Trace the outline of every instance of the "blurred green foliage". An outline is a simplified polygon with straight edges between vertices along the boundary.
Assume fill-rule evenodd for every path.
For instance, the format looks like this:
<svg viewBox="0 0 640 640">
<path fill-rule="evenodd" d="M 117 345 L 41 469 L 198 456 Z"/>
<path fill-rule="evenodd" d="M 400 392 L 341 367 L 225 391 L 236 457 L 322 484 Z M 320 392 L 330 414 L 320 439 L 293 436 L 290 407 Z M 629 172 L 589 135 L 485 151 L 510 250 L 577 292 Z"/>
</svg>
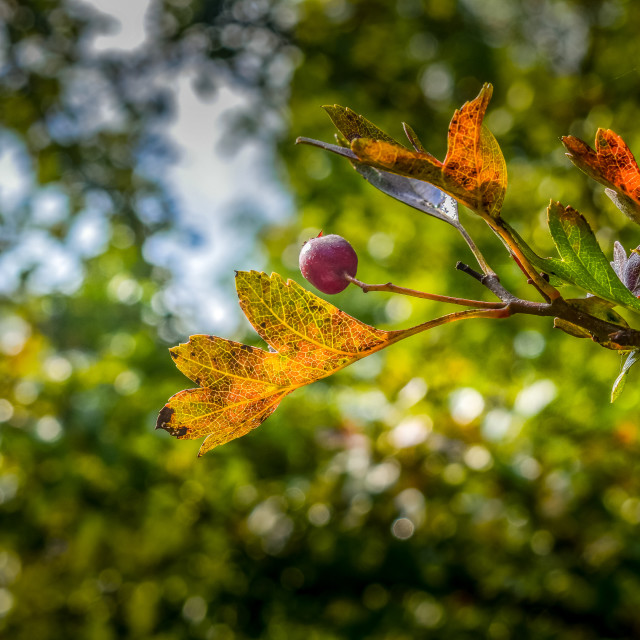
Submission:
<svg viewBox="0 0 640 640">
<path fill-rule="evenodd" d="M 413 339 L 294 394 L 257 431 L 196 461 L 197 443 L 178 442 L 151 430 L 166 397 L 189 384 L 174 368 L 165 347 L 179 332 L 178 320 L 156 302 L 170 271 L 146 263 L 143 241 L 159 229 L 171 230 L 178 214 L 159 184 L 138 169 L 143 152 L 168 153 L 148 126 L 171 117 L 171 95 L 134 92 L 160 63 L 175 67 L 200 53 L 202 92 L 224 72 L 259 91 L 267 109 L 289 119 L 279 149 L 298 214 L 289 224 L 270 228 L 264 238 L 274 270 L 300 281 L 296 263 L 300 243 L 321 229 L 346 236 L 360 254 L 359 277 L 464 297 L 481 296 L 477 283 L 452 269 L 457 259 L 472 260 L 456 231 L 376 193 L 341 159 L 292 144 L 297 134 L 330 140 L 334 128 L 318 106 L 335 102 L 355 109 L 398 138 L 401 120 L 411 123 L 429 150 L 442 158 L 450 114 L 489 80 L 496 87 L 488 121 L 507 157 L 510 185 L 503 214 L 543 255 L 552 249 L 542 214 L 550 197 L 577 207 L 590 219 L 608 256 L 614 239 L 636 247 L 637 234 L 601 192 L 565 160 L 558 136 L 569 133 L 591 140 L 597 126 L 612 127 L 638 151 L 640 4 L 621 0 L 587 2 L 507 0 L 301 0 L 156 3 L 161 25 L 145 52 L 88 63 L 82 43 L 99 20 L 74 5 L 38 0 L 2 1 L 4 62 L 0 85 L 3 130 L 26 147 L 40 184 L 54 184 L 71 202 L 66 218 L 43 228 L 28 203 L 16 216 L 2 211 L 2 251 L 9 252 L 37 230 L 65 239 L 90 193 L 105 193 L 111 201 L 105 247 L 83 261 L 82 283 L 70 292 L 39 293 L 27 269 L 0 308 L 0 434 L 0 634 L 12 640 L 74 638 L 397 640 L 420 637 L 462 639 L 558 638 L 579 640 L 638 637 L 640 597 L 640 487 L 637 371 L 615 406 L 608 403 L 611 384 L 621 367 L 617 355 L 553 330 L 547 321 L 525 318 L 452 325 Z M 348 290 L 331 300 L 354 316 L 384 328 L 404 326 L 444 313 L 444 306 Z M 73 127 L 80 117 L 63 98 L 71 77 L 90 66 L 125 117 L 117 132 Z M 531 292 L 497 240 L 469 216 L 467 226 L 507 285 L 523 296 Z M 273 61 L 282 49 L 296 61 L 296 71 L 287 87 L 276 82 Z M 154 198 L 162 214 L 150 221 L 138 206 L 142 197 Z M 246 114 L 244 133 L 260 131 L 262 112 Z M 273 33 L 270 48 L 251 49 L 258 34 Z M 28 44 L 45 53 L 30 57 Z M 244 328 L 235 337 L 253 340 Z"/>
</svg>

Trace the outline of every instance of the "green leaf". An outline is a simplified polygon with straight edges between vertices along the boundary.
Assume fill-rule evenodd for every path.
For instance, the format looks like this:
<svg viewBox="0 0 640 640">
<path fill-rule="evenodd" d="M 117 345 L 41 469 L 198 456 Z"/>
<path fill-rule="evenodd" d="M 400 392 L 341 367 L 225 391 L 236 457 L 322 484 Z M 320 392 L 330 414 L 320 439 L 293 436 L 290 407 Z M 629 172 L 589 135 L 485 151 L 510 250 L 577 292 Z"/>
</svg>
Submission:
<svg viewBox="0 0 640 640">
<path fill-rule="evenodd" d="M 613 270 L 608 260 L 602 251 L 586 219 L 577 211 L 569 206 L 565 208 L 561 203 L 552 201 L 548 208 L 548 223 L 551 234 L 561 258 L 539 258 L 529 249 L 527 256 L 535 266 L 551 276 L 555 276 L 564 282 L 576 285 L 590 293 L 615 304 L 624 306 L 635 311 L 640 311 L 640 301 L 624 285 Z"/>
<path fill-rule="evenodd" d="M 640 350 L 630 352 L 623 366 L 622 371 L 616 379 L 613 385 L 611 395 L 611 402 L 613 403 L 620 395 L 625 385 L 630 368 L 640 359 Z"/>
</svg>

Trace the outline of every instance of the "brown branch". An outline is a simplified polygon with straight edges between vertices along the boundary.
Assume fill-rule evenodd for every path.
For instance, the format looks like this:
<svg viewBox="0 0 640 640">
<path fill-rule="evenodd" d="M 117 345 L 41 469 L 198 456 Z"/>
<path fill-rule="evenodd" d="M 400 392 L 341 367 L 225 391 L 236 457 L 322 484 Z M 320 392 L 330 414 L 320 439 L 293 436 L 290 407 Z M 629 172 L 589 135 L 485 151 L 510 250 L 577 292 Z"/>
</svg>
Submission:
<svg viewBox="0 0 640 640">
<path fill-rule="evenodd" d="M 620 347 L 632 349 L 640 345 L 640 331 L 631 328 L 627 329 L 621 329 L 620 325 L 606 321 L 583 311 L 562 298 L 557 298 L 549 303 L 539 303 L 516 299 L 507 305 L 513 315 L 519 313 L 523 314 L 559 318 L 584 329 L 590 333 L 594 341 L 598 343 L 614 343 Z"/>
<path fill-rule="evenodd" d="M 503 287 L 496 274 L 483 274 L 458 261 L 456 268 L 477 280 L 492 292 L 502 302 L 489 302 L 444 296 L 401 287 L 391 283 L 381 284 L 366 284 L 346 274 L 346 278 L 365 292 L 376 291 L 387 292 L 419 298 L 471 307 L 471 309 L 425 323 L 417 331 L 460 319 L 469 319 L 478 317 L 495 318 L 504 318 L 519 314 L 558 318 L 585 329 L 596 343 L 613 343 L 623 348 L 633 349 L 640 347 L 640 331 L 633 329 L 622 329 L 620 325 L 606 321 L 587 313 L 560 297 L 548 302 L 535 302 L 521 299 L 515 296 Z M 482 310 L 475 313 L 474 309 Z"/>
<path fill-rule="evenodd" d="M 456 264 L 456 269 L 468 274 L 490 290 L 494 295 L 505 303 L 509 303 L 518 299 L 502 286 L 498 274 L 492 273 L 481 274 L 464 263 L 458 261 Z"/>
<path fill-rule="evenodd" d="M 503 303 L 499 303 L 480 301 L 433 294 L 394 285 L 390 282 L 383 284 L 367 284 L 345 273 L 346 279 L 360 288 L 365 293 L 372 291 L 396 293 L 402 295 L 441 302 L 481 309 L 497 309 L 505 307 Z"/>
</svg>

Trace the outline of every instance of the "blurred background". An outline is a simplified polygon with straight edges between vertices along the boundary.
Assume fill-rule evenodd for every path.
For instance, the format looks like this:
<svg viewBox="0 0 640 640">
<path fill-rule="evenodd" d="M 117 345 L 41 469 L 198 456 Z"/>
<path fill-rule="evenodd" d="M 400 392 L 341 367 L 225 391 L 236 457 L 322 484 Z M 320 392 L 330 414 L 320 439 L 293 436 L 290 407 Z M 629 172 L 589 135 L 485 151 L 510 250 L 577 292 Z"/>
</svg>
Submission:
<svg viewBox="0 0 640 640">
<path fill-rule="evenodd" d="M 0 636 L 14 640 L 153 638 L 159 640 L 360 640 L 561 638 L 579 640 L 640 637 L 640 486 L 637 371 L 614 406 L 608 394 L 622 363 L 616 354 L 553 330 L 548 320 L 527 317 L 447 326 L 416 337 L 293 394 L 260 429 L 197 460 L 198 441 L 179 441 L 153 429 L 158 411 L 173 393 L 193 385 L 176 370 L 166 349 L 195 333 L 211 333 L 260 345 L 234 300 L 233 269 L 265 269 L 302 282 L 296 263 L 300 245 L 320 230 L 345 236 L 360 254 L 359 278 L 464 297 L 487 295 L 454 264 L 473 259 L 455 230 L 375 192 L 340 158 L 293 144 L 298 134 L 332 141 L 333 127 L 319 105 L 336 103 L 351 107 L 400 140 L 402 120 L 411 123 L 429 150 L 442 159 L 450 115 L 488 80 L 496 87 L 487 119 L 507 158 L 510 186 L 503 214 L 543 256 L 553 252 L 544 217 L 550 197 L 579 208 L 592 223 L 608 256 L 616 238 L 632 249 L 640 237 L 595 184 L 570 165 L 557 138 L 571 133 L 591 142 L 597 127 L 612 128 L 640 151 L 640 3 L 614 0 L 0 0 Z M 410 326 L 448 311 L 443 305 L 350 289 L 331 300 L 360 319 L 385 329 Z M 466 225 L 507 286 L 524 297 L 533 294 L 495 237 L 464 212 Z"/>
</svg>

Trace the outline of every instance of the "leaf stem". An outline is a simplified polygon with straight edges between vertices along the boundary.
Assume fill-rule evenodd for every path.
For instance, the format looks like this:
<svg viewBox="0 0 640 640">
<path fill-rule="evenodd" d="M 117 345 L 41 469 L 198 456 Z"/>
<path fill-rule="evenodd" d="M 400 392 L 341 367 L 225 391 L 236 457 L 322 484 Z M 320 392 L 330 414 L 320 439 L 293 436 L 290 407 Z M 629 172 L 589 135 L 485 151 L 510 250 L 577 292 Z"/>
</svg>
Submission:
<svg viewBox="0 0 640 640">
<path fill-rule="evenodd" d="M 470 309 L 449 314 L 420 324 L 405 330 L 390 331 L 391 342 L 395 342 L 442 325 L 466 319 L 481 318 L 487 318 L 500 319 L 509 317 L 512 313 L 508 305 L 501 305 L 500 307 L 489 309 Z"/>
<path fill-rule="evenodd" d="M 495 309 L 502 308 L 504 304 L 500 303 L 480 301 L 439 295 L 411 289 L 395 285 L 390 282 L 382 284 L 367 284 L 347 274 L 344 274 L 347 280 L 362 289 L 365 294 L 371 291 L 387 292 L 414 297 L 464 306 L 481 309 Z"/>
<path fill-rule="evenodd" d="M 456 227 L 466 242 L 472 252 L 483 272 L 488 275 L 489 274 L 496 275 L 495 273 L 488 264 L 486 260 L 464 227 L 459 223 Z"/>
<path fill-rule="evenodd" d="M 538 273 L 533 265 L 529 261 L 520 248 L 507 227 L 498 219 L 489 221 L 485 218 L 492 228 L 498 235 L 525 271 L 534 286 L 549 303 L 561 297 L 561 293 Z"/>
</svg>

